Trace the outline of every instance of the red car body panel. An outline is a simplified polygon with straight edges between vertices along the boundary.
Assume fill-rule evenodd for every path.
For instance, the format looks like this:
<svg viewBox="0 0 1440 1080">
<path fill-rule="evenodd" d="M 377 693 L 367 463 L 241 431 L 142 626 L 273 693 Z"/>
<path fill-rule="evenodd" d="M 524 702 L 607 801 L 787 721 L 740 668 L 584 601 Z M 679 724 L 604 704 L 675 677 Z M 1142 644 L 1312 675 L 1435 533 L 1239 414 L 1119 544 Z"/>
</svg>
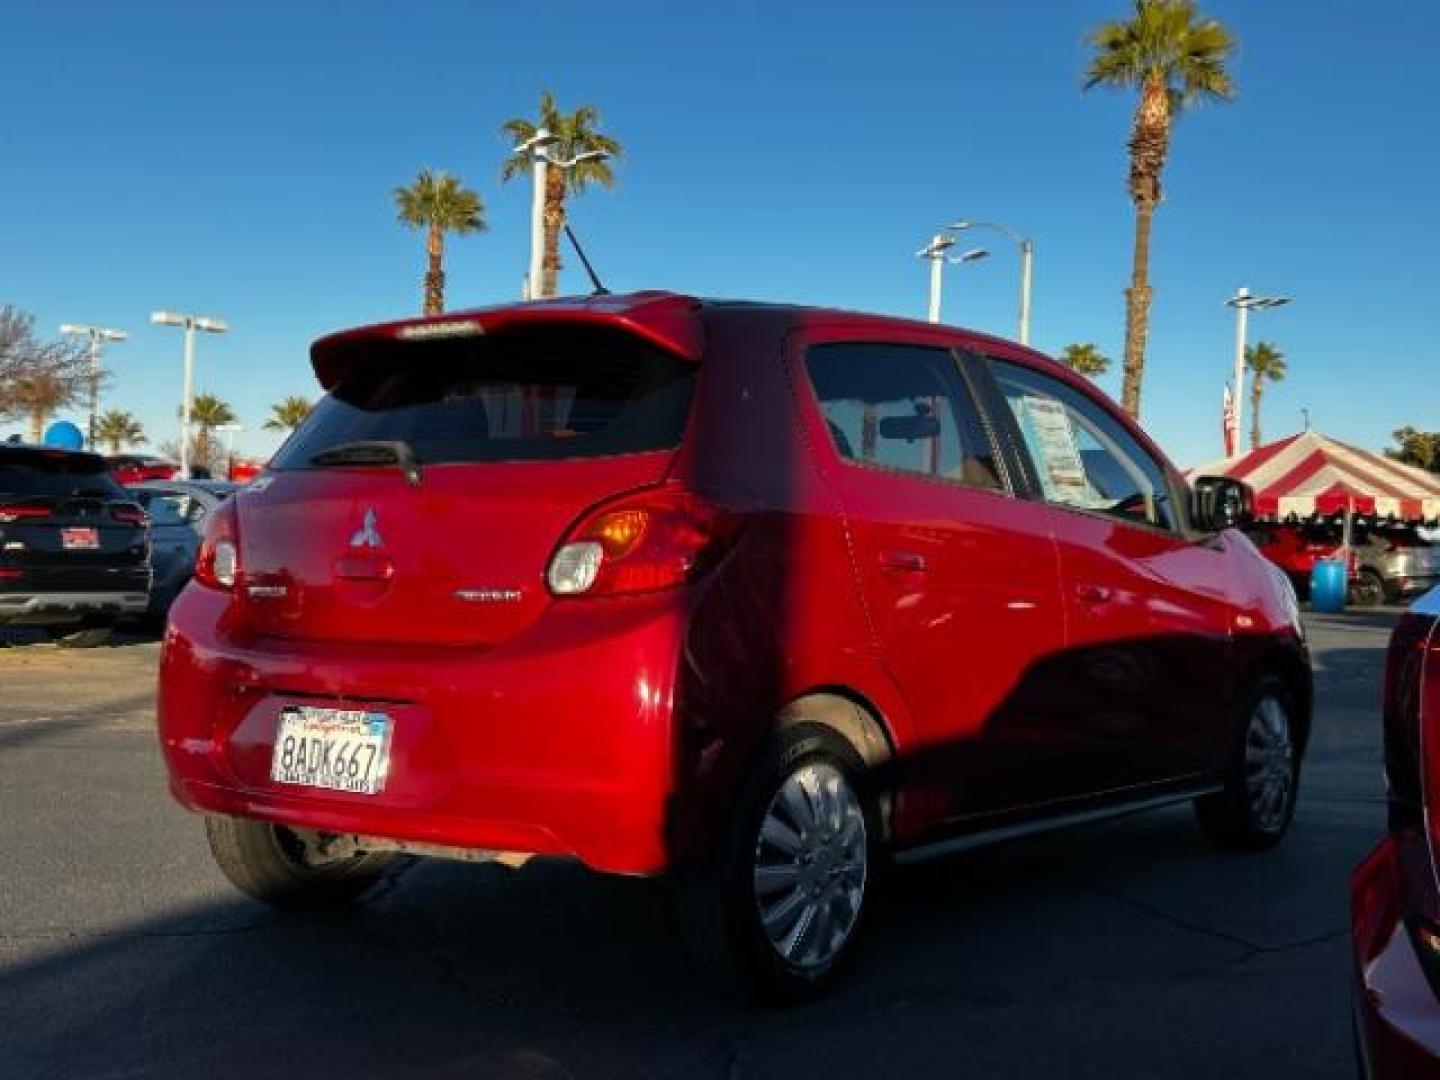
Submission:
<svg viewBox="0 0 1440 1080">
<path fill-rule="evenodd" d="M 1405 616 L 1393 636 L 1386 668 L 1385 703 L 1386 766 L 1390 801 L 1390 833 L 1356 869 L 1351 879 L 1352 939 L 1356 975 L 1355 1004 L 1357 1040 L 1366 1075 L 1382 1080 L 1419 1080 L 1440 1076 L 1440 889 L 1436 873 L 1438 850 L 1433 798 L 1440 789 L 1440 607 L 1440 592 L 1432 592 Z"/>
<path fill-rule="evenodd" d="M 488 336 L 553 325 L 618 329 L 696 365 L 692 406 L 679 449 L 599 459 L 425 467 L 423 485 L 411 487 L 394 468 L 272 472 L 235 496 L 241 575 L 234 595 L 192 583 L 172 610 L 161 663 L 159 729 L 175 795 L 189 807 L 303 827 L 474 848 L 572 855 L 603 871 L 652 874 L 704 855 L 719 836 L 759 744 L 797 700 L 874 718 L 873 763 L 895 763 L 890 835 L 897 847 L 1153 789 L 1184 792 L 1214 781 L 1223 763 L 1236 696 L 1258 663 L 1303 663 L 1292 597 L 1238 532 L 1200 542 L 1058 509 L 1033 499 L 888 473 L 838 456 L 803 368 L 803 347 L 816 342 L 895 341 L 1009 357 L 1093 396 L 1088 384 L 1038 354 L 980 335 L 874 316 L 774 306 L 704 303 L 663 293 L 533 304 L 366 328 L 324 338 L 312 351 L 320 383 L 331 388 L 384 343 L 481 330 Z M 576 521 L 599 500 L 660 485 L 690 492 L 737 526 L 716 564 L 681 587 L 605 599 L 551 595 L 543 586 L 546 563 Z M 395 719 L 390 786 L 374 797 L 284 786 L 268 779 L 278 709 L 296 701 L 335 706 L 376 703 Z M 516 604 L 472 610 L 453 600 L 457 588 L 518 590 Z M 1173 465 L 1108 402 L 1100 404 L 1176 477 Z M 356 552 L 369 507 L 382 543 Z M 1101 707 L 1105 687 L 1125 688 L 1123 711 Z M 1199 704 L 1177 701 L 1176 685 L 1203 693 Z M 1099 601 L 1076 584 L 1109 590 Z"/>
</svg>

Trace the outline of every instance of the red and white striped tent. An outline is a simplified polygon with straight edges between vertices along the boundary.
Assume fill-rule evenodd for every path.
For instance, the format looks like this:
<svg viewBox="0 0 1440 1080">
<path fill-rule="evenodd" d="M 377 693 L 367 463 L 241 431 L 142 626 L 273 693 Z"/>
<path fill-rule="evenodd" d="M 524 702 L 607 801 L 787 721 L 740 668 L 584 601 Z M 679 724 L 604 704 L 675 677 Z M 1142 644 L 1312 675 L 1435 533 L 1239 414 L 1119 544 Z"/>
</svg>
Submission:
<svg viewBox="0 0 1440 1080">
<path fill-rule="evenodd" d="M 1431 523 L 1440 518 L 1440 475 L 1406 465 L 1313 432 L 1304 432 L 1240 455 L 1189 470 L 1190 477 L 1225 475 L 1247 483 L 1254 491 L 1256 517 L 1284 521 L 1351 514 L 1385 520 Z"/>
</svg>

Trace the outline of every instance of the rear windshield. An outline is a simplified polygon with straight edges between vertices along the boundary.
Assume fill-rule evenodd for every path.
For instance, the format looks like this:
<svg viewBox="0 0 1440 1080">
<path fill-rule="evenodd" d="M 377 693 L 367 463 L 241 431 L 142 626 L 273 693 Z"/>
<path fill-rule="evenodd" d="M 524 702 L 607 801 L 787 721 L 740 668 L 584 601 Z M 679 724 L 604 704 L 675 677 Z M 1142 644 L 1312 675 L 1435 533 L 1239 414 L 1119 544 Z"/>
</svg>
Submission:
<svg viewBox="0 0 1440 1080">
<path fill-rule="evenodd" d="M 309 468 L 315 455 L 348 443 L 371 441 L 404 442 L 420 463 L 548 461 L 616 455 L 675 448 L 681 440 L 694 380 L 694 366 L 628 335 L 604 332 L 525 331 L 496 336 L 419 342 L 388 342 L 368 348 L 277 454 L 272 469 Z"/>
<path fill-rule="evenodd" d="M 98 457 L 54 455 L 35 452 L 30 453 L 0 454 L 0 496 L 97 497 L 111 499 L 125 498 L 124 491 L 106 470 L 104 461 Z"/>
</svg>

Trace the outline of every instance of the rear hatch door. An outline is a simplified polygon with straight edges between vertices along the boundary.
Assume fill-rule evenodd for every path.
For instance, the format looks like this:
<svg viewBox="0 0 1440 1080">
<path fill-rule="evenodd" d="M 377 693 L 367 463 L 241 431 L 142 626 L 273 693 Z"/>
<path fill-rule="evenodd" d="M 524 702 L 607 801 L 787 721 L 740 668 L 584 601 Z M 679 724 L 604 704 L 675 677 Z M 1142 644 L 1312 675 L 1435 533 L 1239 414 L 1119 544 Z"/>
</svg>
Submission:
<svg viewBox="0 0 1440 1080">
<path fill-rule="evenodd" d="M 696 365 L 622 330 L 538 326 L 491 335 L 375 342 L 353 361 L 272 463 L 271 473 L 237 497 L 242 601 L 250 627 L 262 634 L 306 640 L 490 646 L 513 636 L 553 602 L 543 581 L 548 560 L 568 527 L 595 502 L 664 479 L 682 438 Z"/>
<path fill-rule="evenodd" d="M 134 500 L 118 485 L 99 456 L 35 448 L 5 448 L 0 451 L 0 567 L 19 572 L 6 575 L 14 584 L 51 590 L 104 588 L 115 570 L 139 568 L 146 563 L 148 552 L 147 531 Z"/>
</svg>

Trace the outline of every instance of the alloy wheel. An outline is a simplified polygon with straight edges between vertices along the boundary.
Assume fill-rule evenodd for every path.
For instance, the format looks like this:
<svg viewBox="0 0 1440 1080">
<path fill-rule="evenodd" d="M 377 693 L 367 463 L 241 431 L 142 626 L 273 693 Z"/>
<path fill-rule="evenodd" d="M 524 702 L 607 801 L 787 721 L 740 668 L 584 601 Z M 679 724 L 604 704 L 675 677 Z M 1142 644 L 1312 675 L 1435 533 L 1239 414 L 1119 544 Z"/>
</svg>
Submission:
<svg viewBox="0 0 1440 1080">
<path fill-rule="evenodd" d="M 1273 696 L 1265 696 L 1254 708 L 1246 734 L 1245 769 L 1246 791 L 1255 826 L 1270 834 L 1283 828 L 1288 814 L 1294 781 L 1294 748 L 1291 738 L 1289 720 L 1282 703 Z"/>
<path fill-rule="evenodd" d="M 813 970 L 826 966 L 840 954 L 858 922 L 868 880 L 868 838 L 864 812 L 854 788 L 841 770 L 825 760 L 811 760 L 798 767 L 780 785 L 762 818 L 754 854 L 754 890 L 762 927 L 768 940 L 783 960 L 799 968 Z"/>
</svg>

